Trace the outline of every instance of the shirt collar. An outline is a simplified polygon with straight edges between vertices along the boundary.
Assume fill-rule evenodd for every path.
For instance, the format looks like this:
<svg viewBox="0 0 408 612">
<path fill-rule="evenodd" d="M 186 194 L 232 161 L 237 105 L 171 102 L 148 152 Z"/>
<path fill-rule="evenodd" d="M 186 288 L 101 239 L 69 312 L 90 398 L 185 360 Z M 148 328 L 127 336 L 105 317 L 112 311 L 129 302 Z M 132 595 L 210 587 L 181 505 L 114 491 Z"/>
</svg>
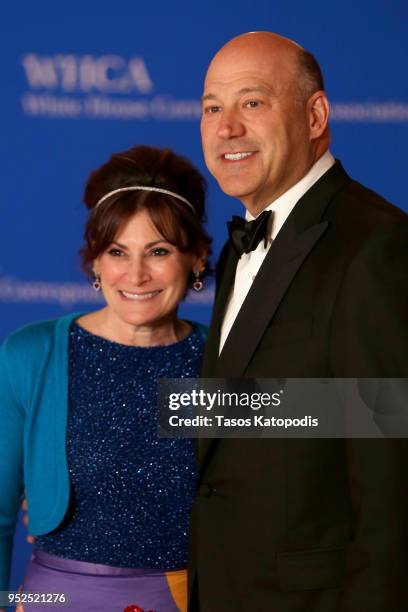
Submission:
<svg viewBox="0 0 408 612">
<path fill-rule="evenodd" d="M 276 236 L 294 207 L 299 200 L 311 187 L 318 180 L 334 165 L 335 159 L 328 149 L 315 163 L 305 176 L 271 204 L 263 209 L 273 211 L 273 216 L 271 235 L 272 241 Z M 255 218 L 247 210 L 246 215 L 246 220 L 252 220 Z"/>
</svg>

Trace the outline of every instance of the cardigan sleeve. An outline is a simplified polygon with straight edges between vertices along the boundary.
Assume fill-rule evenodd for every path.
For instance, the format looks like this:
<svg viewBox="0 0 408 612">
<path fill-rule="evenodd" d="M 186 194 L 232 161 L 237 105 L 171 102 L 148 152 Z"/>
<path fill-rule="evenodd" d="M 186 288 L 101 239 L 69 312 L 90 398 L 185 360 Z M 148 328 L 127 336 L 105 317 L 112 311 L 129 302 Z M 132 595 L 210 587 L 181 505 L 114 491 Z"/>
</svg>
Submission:
<svg viewBox="0 0 408 612">
<path fill-rule="evenodd" d="M 24 413 L 22 407 L 18 404 L 13 390 L 11 373 L 16 376 L 15 367 L 10 361 L 10 348 L 7 339 L 0 348 L 0 590 L 7 590 L 8 586 L 14 533 L 23 489 L 23 439 Z"/>
</svg>

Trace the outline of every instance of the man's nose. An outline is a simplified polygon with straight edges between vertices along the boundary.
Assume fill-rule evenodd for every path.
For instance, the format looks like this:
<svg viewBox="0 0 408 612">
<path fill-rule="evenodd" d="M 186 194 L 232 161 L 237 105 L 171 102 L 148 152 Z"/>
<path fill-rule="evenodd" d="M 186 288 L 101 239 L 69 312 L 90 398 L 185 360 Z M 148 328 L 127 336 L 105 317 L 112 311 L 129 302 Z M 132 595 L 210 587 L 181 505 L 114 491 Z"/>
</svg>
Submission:
<svg viewBox="0 0 408 612">
<path fill-rule="evenodd" d="M 245 127 L 237 112 L 233 110 L 228 111 L 224 109 L 221 115 L 218 125 L 217 130 L 217 134 L 220 138 L 225 139 L 229 139 L 237 137 L 242 137 L 245 132 Z"/>
</svg>

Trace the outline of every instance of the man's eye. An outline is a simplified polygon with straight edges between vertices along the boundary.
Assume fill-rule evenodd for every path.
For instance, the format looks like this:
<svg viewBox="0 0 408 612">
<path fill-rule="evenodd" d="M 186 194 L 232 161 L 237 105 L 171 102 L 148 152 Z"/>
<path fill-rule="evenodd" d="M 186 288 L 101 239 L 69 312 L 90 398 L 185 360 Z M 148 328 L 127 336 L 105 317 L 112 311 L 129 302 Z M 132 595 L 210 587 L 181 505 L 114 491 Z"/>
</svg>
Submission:
<svg viewBox="0 0 408 612">
<path fill-rule="evenodd" d="M 206 114 L 214 114 L 218 112 L 219 112 L 220 108 L 219 106 L 207 106 L 209 107 L 205 107 L 204 112 Z"/>
<path fill-rule="evenodd" d="M 152 250 L 151 253 L 154 256 L 164 256 L 168 254 L 169 252 L 169 250 L 165 248 L 161 247 L 157 247 Z"/>
<path fill-rule="evenodd" d="M 260 102 L 257 100 L 250 100 L 245 103 L 246 108 L 247 107 L 252 108 L 258 108 L 256 107 L 260 106 Z"/>
</svg>

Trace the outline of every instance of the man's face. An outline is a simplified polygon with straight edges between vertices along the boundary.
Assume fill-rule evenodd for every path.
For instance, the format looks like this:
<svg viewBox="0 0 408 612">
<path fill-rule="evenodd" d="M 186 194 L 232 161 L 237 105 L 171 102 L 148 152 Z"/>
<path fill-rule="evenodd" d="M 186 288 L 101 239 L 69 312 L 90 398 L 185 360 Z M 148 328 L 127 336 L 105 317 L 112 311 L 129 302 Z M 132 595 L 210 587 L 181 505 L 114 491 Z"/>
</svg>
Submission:
<svg viewBox="0 0 408 612">
<path fill-rule="evenodd" d="M 201 129 L 204 153 L 207 166 L 219 183 L 222 190 L 229 195 L 239 198 L 250 212 L 256 215 L 304 176 L 311 165 L 311 147 L 307 106 L 305 101 L 301 101 L 297 84 L 298 70 L 294 52 L 268 48 L 244 42 L 230 49 L 224 48 L 215 58 L 209 68 L 205 83 Z"/>
</svg>

